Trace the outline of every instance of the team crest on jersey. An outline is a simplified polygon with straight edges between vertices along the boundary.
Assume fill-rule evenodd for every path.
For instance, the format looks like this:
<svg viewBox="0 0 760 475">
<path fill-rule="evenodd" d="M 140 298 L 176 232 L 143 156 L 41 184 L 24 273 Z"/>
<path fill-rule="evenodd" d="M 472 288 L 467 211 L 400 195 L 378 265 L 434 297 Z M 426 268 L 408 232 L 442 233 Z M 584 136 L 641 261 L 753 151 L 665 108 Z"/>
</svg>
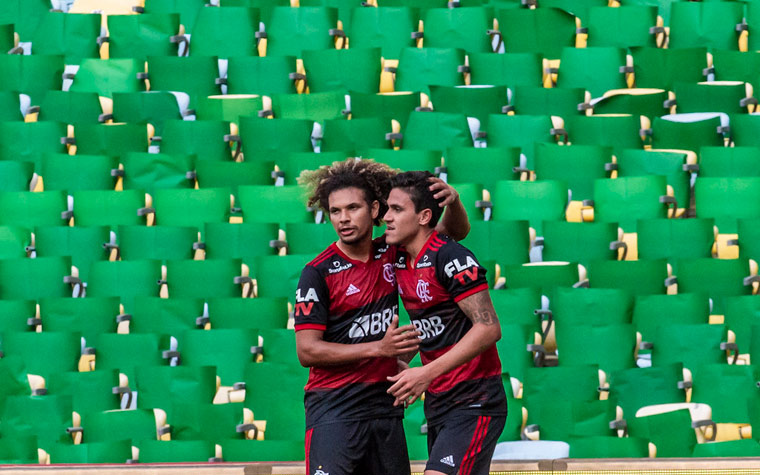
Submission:
<svg viewBox="0 0 760 475">
<path fill-rule="evenodd" d="M 417 283 L 416 290 L 417 295 L 420 299 L 422 303 L 428 302 L 433 300 L 433 299 L 430 293 L 429 286 L 429 282 L 422 279 L 419 279 Z"/>
<path fill-rule="evenodd" d="M 395 285 L 395 273 L 393 268 L 393 264 L 387 263 L 383 265 L 383 278 L 384 280 L 392 285 Z"/>
</svg>

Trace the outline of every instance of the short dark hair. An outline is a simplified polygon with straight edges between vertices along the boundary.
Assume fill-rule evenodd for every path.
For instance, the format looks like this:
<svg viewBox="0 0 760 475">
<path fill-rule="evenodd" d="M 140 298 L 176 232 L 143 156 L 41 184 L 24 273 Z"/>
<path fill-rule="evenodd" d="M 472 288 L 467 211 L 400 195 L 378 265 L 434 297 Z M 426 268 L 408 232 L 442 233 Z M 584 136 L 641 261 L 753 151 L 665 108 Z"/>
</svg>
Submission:
<svg viewBox="0 0 760 475">
<path fill-rule="evenodd" d="M 313 206 L 317 203 L 324 211 L 329 212 L 329 196 L 332 192 L 346 188 L 353 187 L 363 190 L 366 202 L 371 206 L 374 201 L 378 201 L 380 205 L 378 217 L 373 222 L 375 226 L 379 226 L 382 218 L 387 210 L 387 197 L 390 191 L 390 181 L 397 172 L 385 164 L 365 159 L 349 158 L 343 161 L 338 161 L 329 166 L 323 166 L 316 170 L 304 170 L 297 181 L 309 191 L 308 205 Z"/>
<path fill-rule="evenodd" d="M 435 176 L 427 171 L 408 171 L 396 175 L 391 181 L 391 188 L 400 188 L 408 193 L 415 207 L 415 212 L 418 213 L 425 209 L 430 209 L 432 213 L 432 217 L 428 224 L 432 229 L 436 226 L 443 212 L 443 208 L 439 206 L 440 200 L 434 198 L 434 193 L 429 188 L 431 184 L 429 179 Z"/>
</svg>

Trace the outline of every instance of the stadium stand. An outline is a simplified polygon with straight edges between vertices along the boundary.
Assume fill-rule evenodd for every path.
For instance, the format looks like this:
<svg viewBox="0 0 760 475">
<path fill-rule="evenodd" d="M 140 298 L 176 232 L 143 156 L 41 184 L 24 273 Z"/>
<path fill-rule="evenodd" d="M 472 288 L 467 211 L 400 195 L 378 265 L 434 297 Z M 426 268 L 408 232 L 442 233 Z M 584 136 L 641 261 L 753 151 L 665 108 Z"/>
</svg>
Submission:
<svg viewBox="0 0 760 475">
<path fill-rule="evenodd" d="M 759 468 L 760 412 L 757 360 L 760 356 L 760 108 L 760 1 L 691 2 L 676 0 L 369 0 L 4 0 L 0 9 L 0 226 L 0 464 L 74 464 L 191 463 L 165 469 L 187 472 L 210 464 L 236 474 L 250 461 L 278 465 L 281 473 L 303 473 L 304 452 L 303 388 L 307 375 L 295 356 L 292 313 L 295 284 L 305 263 L 336 238 L 322 211 L 307 208 L 297 178 L 300 172 L 350 157 L 372 158 L 403 170 L 426 169 L 455 185 L 473 225 L 465 243 L 486 267 L 503 335 L 498 344 L 510 413 L 492 468 L 494 472 L 596 471 L 615 458 L 627 458 L 633 474 L 659 469 Z M 425 416 L 419 403 L 407 409 L 405 425 L 412 460 L 427 459 Z M 514 462 L 549 458 L 545 465 Z"/>
</svg>

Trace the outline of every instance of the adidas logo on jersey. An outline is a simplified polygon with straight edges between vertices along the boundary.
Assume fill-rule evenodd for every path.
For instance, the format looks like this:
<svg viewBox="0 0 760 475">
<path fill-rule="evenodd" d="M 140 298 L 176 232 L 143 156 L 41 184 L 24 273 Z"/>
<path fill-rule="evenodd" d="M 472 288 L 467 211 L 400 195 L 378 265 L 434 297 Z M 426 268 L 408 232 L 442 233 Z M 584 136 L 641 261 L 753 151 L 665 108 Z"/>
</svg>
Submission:
<svg viewBox="0 0 760 475">
<path fill-rule="evenodd" d="M 355 294 L 360 292 L 361 290 L 352 284 L 350 284 L 346 292 L 346 296 L 354 295 Z"/>
<path fill-rule="evenodd" d="M 455 465 L 452 454 L 441 459 L 440 462 L 452 467 L 456 466 Z"/>
</svg>

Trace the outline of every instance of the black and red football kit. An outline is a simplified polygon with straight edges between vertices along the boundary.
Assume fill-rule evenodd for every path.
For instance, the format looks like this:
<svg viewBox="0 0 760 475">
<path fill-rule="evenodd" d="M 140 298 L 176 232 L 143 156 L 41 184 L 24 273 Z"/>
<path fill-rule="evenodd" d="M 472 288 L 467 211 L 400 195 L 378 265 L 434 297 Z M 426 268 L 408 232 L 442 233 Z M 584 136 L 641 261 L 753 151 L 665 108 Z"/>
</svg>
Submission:
<svg viewBox="0 0 760 475">
<path fill-rule="evenodd" d="M 318 470 L 335 475 L 357 473 L 409 473 L 410 469 L 402 423 L 403 407 L 393 407 L 394 398 L 386 392 L 391 385 L 386 378 L 398 373 L 397 358 L 367 358 L 347 365 L 312 367 L 305 390 L 306 430 L 306 461 L 308 474 Z M 344 344 L 356 344 L 381 340 L 398 311 L 398 297 L 393 266 L 397 248 L 385 244 L 385 238 L 374 239 L 372 253 L 367 263 L 348 258 L 334 242 L 303 269 L 298 286 L 294 316 L 296 332 L 311 329 L 323 331 L 323 341 Z"/>
<path fill-rule="evenodd" d="M 453 474 L 459 472 L 463 475 L 487 472 L 496 442 L 503 428 L 507 412 L 506 397 L 501 380 L 501 365 L 496 346 L 492 346 L 471 360 L 433 380 L 425 394 L 425 413 L 428 423 L 429 469 Z M 433 232 L 413 263 L 403 248 L 398 250 L 394 266 L 401 299 L 416 329 L 421 332 L 420 354 L 424 365 L 440 357 L 453 348 L 472 327 L 472 322 L 458 305 L 459 301 L 477 293 L 489 291 L 484 271 L 470 251 L 447 236 Z"/>
</svg>

